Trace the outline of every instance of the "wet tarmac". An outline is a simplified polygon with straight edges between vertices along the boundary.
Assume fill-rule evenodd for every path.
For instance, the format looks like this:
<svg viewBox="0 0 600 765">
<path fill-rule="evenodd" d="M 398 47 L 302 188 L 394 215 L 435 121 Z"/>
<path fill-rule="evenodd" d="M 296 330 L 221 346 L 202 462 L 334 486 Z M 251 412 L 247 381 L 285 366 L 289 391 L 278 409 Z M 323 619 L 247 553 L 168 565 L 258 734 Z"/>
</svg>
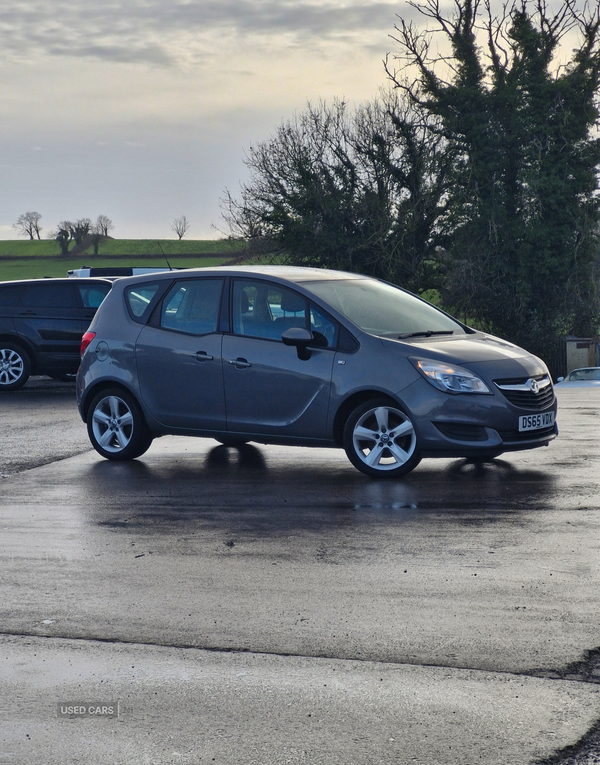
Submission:
<svg viewBox="0 0 600 765">
<path fill-rule="evenodd" d="M 482 466 L 462 460 L 427 460 L 401 481 L 373 481 L 356 472 L 341 451 L 257 446 L 229 449 L 204 439 L 159 438 L 143 458 L 130 464 L 108 463 L 91 451 L 72 399 L 73 387 L 39 379 L 33 387 L 0 399 L 0 415 L 11 446 L 1 445 L 0 696 L 3 700 L 1 763 L 328 763 L 339 765 L 370 763 L 595 763 L 595 725 L 600 716 L 599 548 L 600 544 L 599 439 L 600 390 L 564 390 L 559 397 L 559 438 L 547 448 L 506 455 Z M 119 701 L 117 717 L 66 719 L 56 710 L 67 702 Z"/>
</svg>

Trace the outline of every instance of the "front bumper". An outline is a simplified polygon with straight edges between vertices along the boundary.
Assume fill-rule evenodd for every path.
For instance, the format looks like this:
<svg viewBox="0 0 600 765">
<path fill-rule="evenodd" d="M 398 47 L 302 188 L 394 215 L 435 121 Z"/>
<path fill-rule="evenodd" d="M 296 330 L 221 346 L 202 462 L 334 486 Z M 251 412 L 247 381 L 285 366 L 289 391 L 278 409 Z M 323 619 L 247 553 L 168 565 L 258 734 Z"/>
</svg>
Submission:
<svg viewBox="0 0 600 765">
<path fill-rule="evenodd" d="M 550 405 L 541 412 L 514 407 L 499 391 L 490 395 L 474 394 L 451 395 L 438 391 L 425 380 L 418 380 L 400 393 L 399 398 L 406 411 L 413 416 L 423 457 L 459 457 L 494 456 L 504 452 L 530 449 L 545 446 L 558 436 L 558 428 L 556 422 L 551 426 L 523 432 L 519 431 L 519 418 L 524 415 L 552 412 L 556 415 L 556 400 L 553 395 Z"/>
</svg>

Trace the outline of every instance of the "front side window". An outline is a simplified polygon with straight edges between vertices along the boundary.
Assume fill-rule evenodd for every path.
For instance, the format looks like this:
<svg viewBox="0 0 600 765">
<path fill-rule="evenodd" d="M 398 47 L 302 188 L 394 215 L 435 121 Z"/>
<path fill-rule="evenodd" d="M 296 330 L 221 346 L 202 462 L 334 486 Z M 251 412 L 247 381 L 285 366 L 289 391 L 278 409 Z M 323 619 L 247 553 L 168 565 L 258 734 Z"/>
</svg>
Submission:
<svg viewBox="0 0 600 765">
<path fill-rule="evenodd" d="M 166 329 L 197 335 L 212 333 L 217 331 L 223 279 L 198 279 L 177 282 L 173 285 L 163 300 L 160 316 L 160 326 Z"/>
<path fill-rule="evenodd" d="M 311 326 L 311 330 L 315 339 L 315 344 L 317 347 L 330 348 L 336 348 L 338 340 L 338 325 L 325 314 L 313 305 L 311 305 L 310 312 Z"/>
<path fill-rule="evenodd" d="M 240 280 L 234 282 L 233 293 L 233 330 L 235 334 L 267 339 L 281 339 L 282 332 L 291 327 L 307 328 L 307 302 L 300 294 L 279 286 L 258 281 Z"/>
</svg>

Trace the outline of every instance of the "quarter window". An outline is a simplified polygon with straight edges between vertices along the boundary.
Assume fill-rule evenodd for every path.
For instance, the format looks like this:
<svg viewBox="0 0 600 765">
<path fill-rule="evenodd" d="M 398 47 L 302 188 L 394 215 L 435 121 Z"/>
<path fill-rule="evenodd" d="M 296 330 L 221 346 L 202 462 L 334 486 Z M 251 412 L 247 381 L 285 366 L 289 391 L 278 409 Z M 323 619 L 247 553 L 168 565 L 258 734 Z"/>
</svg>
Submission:
<svg viewBox="0 0 600 765">
<path fill-rule="evenodd" d="M 219 310 L 222 288 L 222 279 L 200 279 L 176 282 L 164 298 L 160 316 L 160 326 L 167 329 L 198 335 L 212 333 L 217 331 Z"/>
<path fill-rule="evenodd" d="M 140 319 L 148 308 L 159 287 L 158 283 L 143 283 L 127 288 L 125 294 L 128 305 L 134 318 Z"/>
</svg>

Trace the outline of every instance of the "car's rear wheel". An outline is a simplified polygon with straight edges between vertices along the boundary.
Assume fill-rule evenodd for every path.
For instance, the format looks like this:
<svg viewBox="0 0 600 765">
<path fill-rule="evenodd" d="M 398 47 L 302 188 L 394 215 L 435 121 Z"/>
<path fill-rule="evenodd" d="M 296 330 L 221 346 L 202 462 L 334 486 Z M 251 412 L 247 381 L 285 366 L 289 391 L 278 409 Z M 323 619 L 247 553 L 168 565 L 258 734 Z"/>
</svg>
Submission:
<svg viewBox="0 0 600 765">
<path fill-rule="evenodd" d="M 371 477 L 396 477 L 408 473 L 418 465 L 421 459 L 418 447 L 418 440 L 414 425 L 409 416 L 388 399 L 381 398 L 368 401 L 357 407 L 348 418 L 343 432 L 343 445 L 350 462 L 360 471 Z"/>
<path fill-rule="evenodd" d="M 20 388 L 25 384 L 31 373 L 31 364 L 28 354 L 19 346 L 9 342 L 0 342 L 0 391 L 14 390 Z"/>
<path fill-rule="evenodd" d="M 120 389 L 105 389 L 94 397 L 88 410 L 87 421 L 88 433 L 91 443 L 99 454 L 110 460 L 129 460 L 137 458 L 147 451 L 153 439 L 138 403 L 132 395 Z"/>
</svg>

